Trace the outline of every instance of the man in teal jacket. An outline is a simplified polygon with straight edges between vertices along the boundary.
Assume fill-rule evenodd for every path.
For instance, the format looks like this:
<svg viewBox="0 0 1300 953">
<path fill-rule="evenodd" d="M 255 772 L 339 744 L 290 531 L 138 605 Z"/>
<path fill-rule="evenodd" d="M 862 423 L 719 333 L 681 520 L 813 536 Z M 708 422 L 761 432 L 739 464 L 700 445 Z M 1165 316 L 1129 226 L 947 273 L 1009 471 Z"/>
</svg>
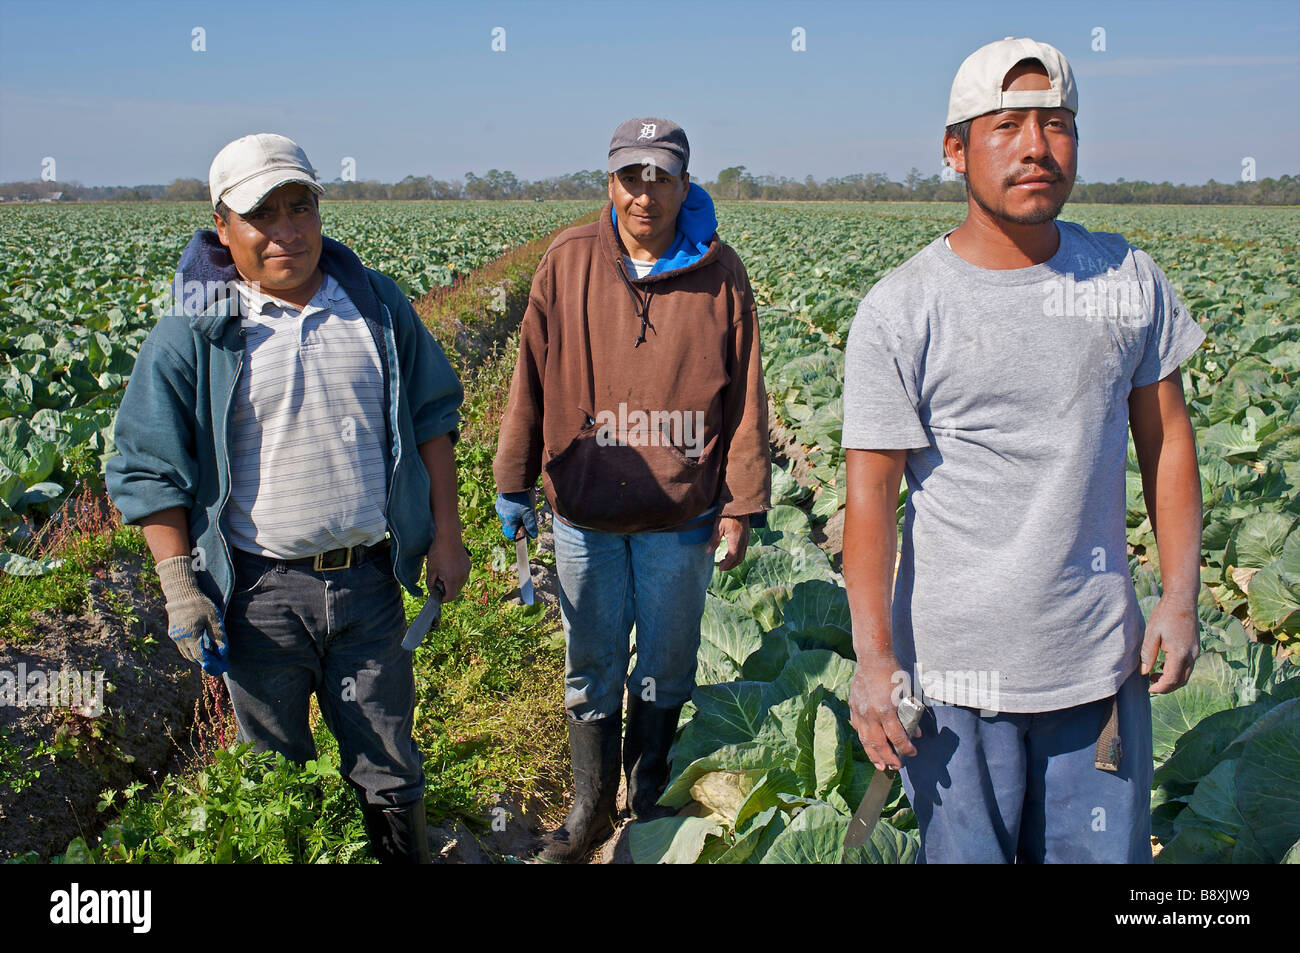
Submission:
<svg viewBox="0 0 1300 953">
<path fill-rule="evenodd" d="M 348 247 L 322 236 L 317 201 L 322 191 L 301 148 L 284 137 L 262 134 L 234 141 L 217 154 L 210 176 L 216 231 L 198 231 L 184 251 L 176 280 L 177 300 L 143 343 L 118 416 L 115 438 L 120 455 L 107 463 L 108 490 L 125 521 L 141 525 L 159 568 L 172 638 L 181 652 L 211 674 L 225 674 L 242 739 L 300 762 L 316 756 L 306 714 L 313 693 L 340 746 L 342 772 L 358 792 L 373 850 L 382 861 L 428 861 L 422 758 L 411 736 L 415 693 L 410 654 L 399 647 L 405 622 L 400 587 L 418 596 L 421 561 L 427 561 L 427 581 L 441 580 L 447 600 L 456 598 L 470 572 L 457 511 L 454 453 L 462 388 L 446 358 L 393 280 L 364 267 Z"/>
</svg>

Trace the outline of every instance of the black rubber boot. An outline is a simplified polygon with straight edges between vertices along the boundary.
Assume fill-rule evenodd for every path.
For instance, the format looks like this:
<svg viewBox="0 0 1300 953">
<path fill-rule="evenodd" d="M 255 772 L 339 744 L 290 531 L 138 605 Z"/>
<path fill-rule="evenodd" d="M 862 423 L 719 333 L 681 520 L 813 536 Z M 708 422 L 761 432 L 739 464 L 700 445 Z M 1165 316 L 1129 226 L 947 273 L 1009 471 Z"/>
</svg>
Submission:
<svg viewBox="0 0 1300 953">
<path fill-rule="evenodd" d="M 363 817 L 372 852 L 381 863 L 404 864 L 431 864 L 427 830 L 427 817 L 423 800 L 409 804 L 397 806 L 380 806 L 362 803 Z"/>
<path fill-rule="evenodd" d="M 620 771 L 621 715 L 621 711 L 601 719 L 582 722 L 569 721 L 569 739 L 575 791 L 575 800 L 562 826 L 545 837 L 536 859 L 549 862 L 570 863 L 581 860 L 596 842 L 612 833 L 617 809 L 616 803 Z"/>
<path fill-rule="evenodd" d="M 664 790 L 668 774 L 668 754 L 674 738 L 682 707 L 661 708 L 642 700 L 635 694 L 629 696 L 627 733 L 623 761 L 627 778 L 628 804 L 632 814 L 639 822 L 677 814 L 674 809 L 656 804 Z"/>
</svg>

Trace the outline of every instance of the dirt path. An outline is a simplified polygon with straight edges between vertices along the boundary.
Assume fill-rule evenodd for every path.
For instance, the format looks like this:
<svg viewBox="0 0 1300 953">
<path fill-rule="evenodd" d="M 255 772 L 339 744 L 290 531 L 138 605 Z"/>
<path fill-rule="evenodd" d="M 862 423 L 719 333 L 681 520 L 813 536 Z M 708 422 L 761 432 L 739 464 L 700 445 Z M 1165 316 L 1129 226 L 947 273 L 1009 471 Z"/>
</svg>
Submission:
<svg viewBox="0 0 1300 953">
<path fill-rule="evenodd" d="M 8 729 L 8 743 L 26 759 L 41 745 L 54 745 L 58 739 L 68 747 L 68 756 L 38 759 L 40 777 L 29 777 L 30 785 L 16 792 L 0 778 L 0 861 L 33 852 L 42 860 L 63 851 L 74 837 L 98 835 L 109 819 L 95 809 L 104 788 L 120 789 L 135 780 L 152 787 L 192 757 L 191 738 L 202 689 L 199 671 L 170 646 L 160 597 L 150 587 L 137 559 L 101 572 L 89 582 L 90 611 L 82 613 L 38 613 L 35 631 L 38 642 L 0 649 L 0 671 L 25 673 L 79 673 L 81 706 L 57 707 L 44 701 L 30 706 L 0 706 L 0 729 Z M 95 695 L 102 699 L 103 718 L 93 718 Z M 95 673 L 102 673 L 103 694 L 94 689 Z M 67 690 L 60 699 L 76 702 L 75 693 Z M 96 739 L 91 728 L 100 728 L 104 735 Z M 9 782 L 23 782 L 11 774 Z"/>
</svg>

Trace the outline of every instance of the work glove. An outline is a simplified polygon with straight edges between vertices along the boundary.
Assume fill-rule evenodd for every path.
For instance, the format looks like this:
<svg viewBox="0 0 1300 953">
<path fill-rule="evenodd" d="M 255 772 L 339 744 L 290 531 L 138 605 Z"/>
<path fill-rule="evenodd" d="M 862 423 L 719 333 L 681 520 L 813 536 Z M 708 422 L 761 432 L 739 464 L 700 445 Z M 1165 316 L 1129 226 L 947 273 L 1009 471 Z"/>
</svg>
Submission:
<svg viewBox="0 0 1300 953">
<path fill-rule="evenodd" d="M 204 672 L 217 677 L 227 671 L 228 644 L 220 612 L 214 604 L 200 589 L 188 555 L 182 555 L 165 559 L 156 565 L 165 598 L 168 621 L 168 634 L 184 657 L 190 661 L 200 663 Z"/>
<path fill-rule="evenodd" d="M 538 534 L 537 518 L 532 503 L 531 494 L 528 490 L 498 495 L 495 508 L 501 521 L 503 534 L 508 541 L 518 539 L 521 528 L 531 538 L 536 538 Z"/>
</svg>

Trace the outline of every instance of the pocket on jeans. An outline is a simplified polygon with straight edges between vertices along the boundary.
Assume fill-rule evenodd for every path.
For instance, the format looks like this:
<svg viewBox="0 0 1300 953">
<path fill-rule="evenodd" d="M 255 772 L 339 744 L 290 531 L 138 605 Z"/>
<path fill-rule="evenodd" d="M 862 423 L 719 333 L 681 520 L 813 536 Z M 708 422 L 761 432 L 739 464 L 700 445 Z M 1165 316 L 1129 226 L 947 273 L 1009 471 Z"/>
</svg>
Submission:
<svg viewBox="0 0 1300 953">
<path fill-rule="evenodd" d="M 358 563 L 350 570 L 346 581 L 341 580 L 348 588 L 365 594 L 373 600 L 383 600 L 391 598 L 395 592 L 400 594 L 396 597 L 400 600 L 401 586 L 396 578 L 391 565 L 391 553 L 385 553 L 383 556 Z M 375 610 L 379 611 L 380 605 L 376 603 Z"/>
<path fill-rule="evenodd" d="M 261 561 L 245 560 L 235 564 L 234 590 L 231 596 L 239 596 L 250 595 L 261 589 L 275 570 L 274 564 L 268 564 Z"/>
<path fill-rule="evenodd" d="M 370 574 L 391 580 L 396 579 L 392 564 L 391 549 L 378 556 L 364 560 L 360 565 L 366 569 Z"/>
</svg>

